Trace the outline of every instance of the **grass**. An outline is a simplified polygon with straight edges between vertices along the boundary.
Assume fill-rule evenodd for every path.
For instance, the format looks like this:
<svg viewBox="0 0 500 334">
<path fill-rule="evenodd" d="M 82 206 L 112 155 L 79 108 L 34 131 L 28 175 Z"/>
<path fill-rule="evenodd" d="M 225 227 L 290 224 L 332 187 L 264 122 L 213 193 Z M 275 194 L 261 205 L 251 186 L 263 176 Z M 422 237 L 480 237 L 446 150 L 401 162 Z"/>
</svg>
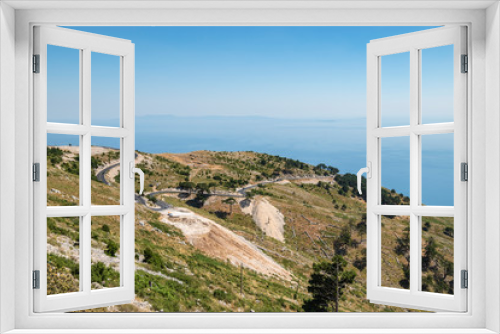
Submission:
<svg viewBox="0 0 500 334">
<path fill-rule="evenodd" d="M 366 268 L 360 265 L 366 257 L 366 224 L 358 228 L 366 211 L 365 202 L 355 195 L 351 187 L 347 191 L 336 184 L 307 184 L 294 181 L 286 184 L 273 184 L 259 189 L 272 205 L 276 206 L 285 216 L 285 244 L 261 234 L 250 216 L 244 214 L 236 203 L 231 215 L 229 205 L 220 202 L 225 198 L 214 199 L 201 208 L 191 207 L 183 199 L 164 195 L 156 197 L 178 207 L 185 207 L 233 231 L 263 249 L 265 253 L 294 274 L 294 280 L 290 282 L 268 277 L 205 255 L 186 242 L 181 231 L 160 221 L 160 215 L 136 204 L 135 244 L 136 262 L 136 293 L 139 300 L 149 303 L 153 311 L 174 312 L 239 312 L 243 311 L 270 312 L 301 311 L 302 300 L 309 298 L 307 286 L 313 262 L 333 253 L 333 241 L 343 229 L 348 229 L 357 246 L 347 246 L 345 257 L 357 273 L 356 280 L 340 305 L 342 312 L 407 311 L 402 309 L 371 304 L 366 299 Z M 276 170 L 283 170 L 287 162 L 281 158 L 250 152 L 217 152 L 201 151 L 187 154 L 145 155 L 144 165 L 149 172 L 146 182 L 146 191 L 176 186 L 181 181 L 204 182 L 218 182 L 217 189 L 224 189 L 224 182 L 241 179 L 265 179 L 265 174 L 270 175 Z M 49 205 L 75 205 L 78 201 L 78 177 L 57 166 L 66 156 L 55 152 L 54 163 L 49 165 L 48 200 Z M 70 291 L 79 285 L 74 262 L 62 254 L 52 256 L 49 266 L 52 291 Z M 120 245 L 120 221 L 119 216 L 92 217 L 92 247 L 108 252 L 110 242 Z M 446 218 L 425 218 L 430 225 L 425 232 L 434 237 L 438 251 L 444 257 L 433 262 L 452 259 L 453 241 L 450 235 L 453 222 Z M 52 219 L 47 221 L 50 244 L 59 247 L 58 235 L 66 237 L 74 243 L 79 242 L 79 220 Z M 119 184 L 114 182 L 109 186 L 92 180 L 92 202 L 106 205 L 119 203 Z M 389 219 L 383 223 L 388 232 L 382 236 L 387 239 L 387 258 L 395 258 L 396 235 L 401 235 L 405 221 L 400 219 Z M 93 263 L 93 281 L 102 286 L 117 286 L 120 274 L 113 268 Z M 387 270 L 388 280 L 397 286 L 403 271 L 395 260 Z M 312 167 L 288 162 L 296 176 L 313 173 Z M 440 288 L 435 273 L 429 270 L 425 278 L 430 290 Z M 120 305 L 119 310 L 137 310 L 137 305 Z M 152 257 L 145 258 L 146 249 L 151 250 Z M 424 246 L 430 238 L 424 233 Z M 105 155 L 101 160 L 106 161 L 110 158 Z"/>
</svg>

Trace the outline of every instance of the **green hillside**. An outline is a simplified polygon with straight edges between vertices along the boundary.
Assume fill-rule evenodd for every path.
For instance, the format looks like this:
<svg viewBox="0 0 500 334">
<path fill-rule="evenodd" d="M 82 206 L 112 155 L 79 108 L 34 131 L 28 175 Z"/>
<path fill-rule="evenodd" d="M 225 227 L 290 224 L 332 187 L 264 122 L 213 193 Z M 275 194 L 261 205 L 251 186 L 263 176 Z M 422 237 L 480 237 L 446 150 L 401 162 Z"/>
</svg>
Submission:
<svg viewBox="0 0 500 334">
<path fill-rule="evenodd" d="M 184 154 L 151 154 L 138 152 L 136 163 L 146 174 L 146 205 L 136 202 L 136 299 L 134 303 L 88 311 L 111 312 L 285 312 L 303 311 L 302 304 L 310 298 L 308 284 L 314 263 L 331 259 L 334 254 L 342 255 L 356 275 L 354 283 L 347 287 L 339 306 L 340 312 L 410 311 L 372 304 L 366 300 L 366 203 L 355 191 L 356 176 L 351 174 L 339 175 L 336 168 L 324 165 L 313 166 L 299 161 L 253 152 L 223 152 L 197 151 Z M 49 294 L 78 291 L 78 218 L 48 218 L 48 240 Z M 453 273 L 453 220 L 448 218 L 424 218 L 423 223 L 423 244 L 424 290 L 452 293 Z M 97 289 L 117 286 L 119 282 L 119 217 L 92 217 L 92 288 Z M 403 288 L 408 288 L 408 220 L 404 217 L 383 217 L 382 285 Z M 48 205 L 77 205 L 79 193 L 78 187 L 79 158 L 75 147 L 48 148 Z M 119 169 L 114 167 L 102 174 L 103 168 L 117 163 L 118 151 L 93 146 L 92 204 L 115 204 L 119 202 Z M 185 208 L 194 213 L 194 218 L 169 218 L 165 213 L 151 210 L 157 206 L 159 200 L 177 208 Z M 195 237 L 185 234 L 193 219 L 199 223 L 208 218 L 211 222 L 211 233 Z M 244 242 L 233 234 L 251 243 L 243 257 L 249 261 L 238 265 L 224 251 L 234 254 L 234 242 Z M 409 199 L 393 190 L 383 189 L 383 204 L 408 204 Z M 264 274 L 269 266 L 266 261 L 259 270 L 261 252 L 283 270 L 274 275 Z M 273 238 L 269 225 L 281 219 L 284 223 L 283 232 L 278 225 Z M 260 209 L 256 218 L 247 212 L 253 207 Z M 242 192 L 236 190 L 249 185 L 257 185 Z M 101 180 L 103 174 L 108 185 Z"/>
</svg>

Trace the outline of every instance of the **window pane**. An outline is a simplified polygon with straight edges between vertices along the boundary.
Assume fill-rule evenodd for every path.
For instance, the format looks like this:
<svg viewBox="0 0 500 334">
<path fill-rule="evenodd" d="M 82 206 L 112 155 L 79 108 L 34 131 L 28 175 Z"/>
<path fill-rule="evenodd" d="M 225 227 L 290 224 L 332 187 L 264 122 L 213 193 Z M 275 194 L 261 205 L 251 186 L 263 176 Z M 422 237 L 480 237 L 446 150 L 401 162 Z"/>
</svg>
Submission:
<svg viewBox="0 0 500 334">
<path fill-rule="evenodd" d="M 409 289 L 410 285 L 410 220 L 409 216 L 381 216 L 381 285 L 387 287 Z"/>
<path fill-rule="evenodd" d="M 421 66 L 422 70 L 421 77 L 421 101 L 422 123 L 430 123 L 453 122 L 454 104 L 454 80 L 453 69 L 454 63 L 453 54 L 454 50 L 453 45 L 439 47 L 421 50 Z"/>
<path fill-rule="evenodd" d="M 79 246 L 80 240 L 79 232 L 81 219 L 79 217 L 61 218 L 62 217 L 52 218 L 47 218 L 47 294 L 50 295 L 80 291 L 79 272 L 80 274 L 80 250 Z"/>
<path fill-rule="evenodd" d="M 92 72 L 91 93 L 92 99 L 91 106 L 92 110 L 91 115 L 91 125 L 120 127 L 120 123 L 120 73 L 120 57 L 100 53 L 92 52 L 91 60 Z"/>
<path fill-rule="evenodd" d="M 381 139 L 381 205 L 409 205 L 410 201 L 409 196 L 410 181 L 409 177 L 410 169 L 410 144 L 409 137 L 390 137 Z"/>
<path fill-rule="evenodd" d="M 381 58 L 381 121 L 383 127 L 410 125 L 410 119 L 410 57 L 409 52 L 383 56 Z"/>
<path fill-rule="evenodd" d="M 57 46 L 47 45 L 47 121 L 52 122 L 78 124 L 80 120 L 80 50 Z"/>
<path fill-rule="evenodd" d="M 120 286 L 120 245 L 121 227 L 120 216 L 94 216 L 91 218 L 92 224 L 92 257 L 91 278 L 93 290 Z"/>
<path fill-rule="evenodd" d="M 80 140 L 79 136 L 75 135 L 47 134 L 47 206 L 75 206 L 80 204 L 79 199 L 80 190 L 79 185 L 80 148 L 79 144 Z"/>
<path fill-rule="evenodd" d="M 454 219 L 446 217 L 421 217 L 422 235 L 422 291 L 453 294 L 454 286 L 454 226 Z"/>
<path fill-rule="evenodd" d="M 93 205 L 120 205 L 120 138 L 92 137 L 92 191 L 91 193 Z"/>
<path fill-rule="evenodd" d="M 422 149 L 422 204 L 426 205 L 449 206 L 454 206 L 454 151 L 454 134 L 437 134 L 435 135 L 426 135 L 421 137 Z"/>
</svg>

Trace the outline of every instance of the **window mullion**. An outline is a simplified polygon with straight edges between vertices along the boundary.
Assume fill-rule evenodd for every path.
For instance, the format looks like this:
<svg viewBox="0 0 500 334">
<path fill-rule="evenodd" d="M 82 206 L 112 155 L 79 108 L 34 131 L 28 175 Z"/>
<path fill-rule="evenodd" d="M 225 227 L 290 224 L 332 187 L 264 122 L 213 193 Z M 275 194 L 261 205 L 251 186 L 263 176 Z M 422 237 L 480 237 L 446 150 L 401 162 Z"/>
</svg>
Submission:
<svg viewBox="0 0 500 334">
<path fill-rule="evenodd" d="M 410 135 L 410 223 L 410 289 L 411 293 L 415 293 L 419 291 L 420 287 L 420 239 L 419 217 L 415 214 L 414 210 L 420 203 L 420 173 L 421 169 L 420 144 L 420 136 L 414 132 L 419 123 L 420 117 L 420 63 L 419 50 L 414 48 L 410 50 L 410 126 L 411 130 Z"/>
<path fill-rule="evenodd" d="M 83 206 L 90 209 L 83 218 L 82 223 L 80 248 L 81 256 L 80 266 L 82 292 L 90 293 L 91 289 L 91 216 L 90 212 L 91 200 L 91 133 L 89 131 L 81 136 L 81 166 L 80 171 L 81 197 Z M 83 126 L 90 128 L 91 124 L 91 51 L 88 49 L 84 49 L 83 52 L 81 71 L 81 99 L 82 103 L 81 116 L 81 121 Z"/>
</svg>

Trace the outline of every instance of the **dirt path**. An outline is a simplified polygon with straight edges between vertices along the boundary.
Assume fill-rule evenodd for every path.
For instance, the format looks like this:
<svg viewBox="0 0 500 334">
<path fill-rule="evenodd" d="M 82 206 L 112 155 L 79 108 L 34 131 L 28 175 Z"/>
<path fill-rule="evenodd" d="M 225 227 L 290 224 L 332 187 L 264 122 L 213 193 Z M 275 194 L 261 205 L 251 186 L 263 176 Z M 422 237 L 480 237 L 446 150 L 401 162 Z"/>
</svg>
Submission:
<svg viewBox="0 0 500 334">
<path fill-rule="evenodd" d="M 163 215 L 162 221 L 178 228 L 182 231 L 188 242 L 209 256 L 230 262 L 236 266 L 242 265 L 242 266 L 268 276 L 275 276 L 287 280 L 291 280 L 292 276 L 290 272 L 285 269 L 264 253 L 249 241 L 226 228 L 209 219 L 193 213 L 190 217 L 172 219 L 167 215 Z"/>
<path fill-rule="evenodd" d="M 248 201 L 241 201 L 240 204 L 244 213 L 251 215 L 254 221 L 261 230 L 268 236 L 282 242 L 285 242 L 284 233 L 284 228 L 285 222 L 283 214 L 266 199 L 262 197 L 257 197 L 248 204 Z"/>
</svg>

